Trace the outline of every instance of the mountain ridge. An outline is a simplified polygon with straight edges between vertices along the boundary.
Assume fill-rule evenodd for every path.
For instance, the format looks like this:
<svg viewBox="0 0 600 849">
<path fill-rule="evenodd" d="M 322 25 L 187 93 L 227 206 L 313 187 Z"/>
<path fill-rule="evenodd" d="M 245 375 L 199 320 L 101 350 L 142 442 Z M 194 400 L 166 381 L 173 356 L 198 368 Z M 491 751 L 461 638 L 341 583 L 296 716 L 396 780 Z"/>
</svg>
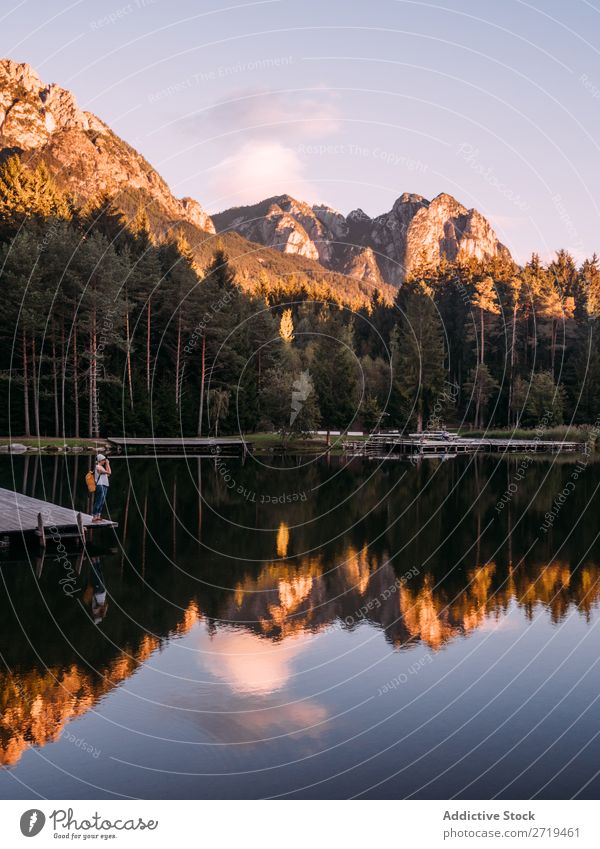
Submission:
<svg viewBox="0 0 600 849">
<path fill-rule="evenodd" d="M 404 193 L 394 202 L 392 209 L 373 218 L 359 208 L 351 211 L 347 216 L 323 204 L 310 205 L 285 194 L 271 197 L 250 205 L 234 207 L 211 216 L 218 233 L 234 230 L 249 239 L 287 253 L 310 257 L 336 272 L 347 273 L 351 270 L 377 287 L 385 281 L 399 287 L 421 262 L 435 267 L 443 259 L 454 261 L 472 258 L 483 260 L 499 258 L 511 260 L 510 252 L 498 239 L 489 222 L 474 208 L 468 209 L 448 193 L 441 192 L 430 201 L 418 194 Z"/>
<path fill-rule="evenodd" d="M 283 193 L 252 205 L 233 208 L 211 217 L 197 200 L 190 197 L 176 198 L 163 178 L 142 156 L 97 116 L 80 108 L 73 93 L 53 83 L 45 84 L 29 64 L 0 58 L 0 160 L 17 153 L 29 168 L 43 162 L 61 189 L 68 192 L 76 206 L 82 207 L 108 195 L 130 222 L 141 207 L 146 211 L 152 235 L 159 240 L 179 231 L 188 239 L 199 269 L 210 265 L 217 234 L 243 287 L 252 288 L 258 284 L 276 289 L 301 286 L 314 292 L 316 286 L 349 304 L 367 303 L 377 290 L 390 302 L 424 250 L 432 264 L 445 258 L 511 256 L 499 242 L 488 222 L 475 210 L 468 210 L 449 195 L 442 194 L 430 201 L 419 195 L 405 193 L 398 198 L 389 212 L 372 218 L 358 208 L 346 216 L 324 204 L 311 205 Z"/>
</svg>

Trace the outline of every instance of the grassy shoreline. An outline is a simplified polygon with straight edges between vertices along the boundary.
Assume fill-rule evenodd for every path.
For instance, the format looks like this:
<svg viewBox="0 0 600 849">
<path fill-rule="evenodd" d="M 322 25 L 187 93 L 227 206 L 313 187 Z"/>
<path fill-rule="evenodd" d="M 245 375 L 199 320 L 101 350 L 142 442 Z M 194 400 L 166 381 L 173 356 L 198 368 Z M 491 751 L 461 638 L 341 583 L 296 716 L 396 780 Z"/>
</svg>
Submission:
<svg viewBox="0 0 600 849">
<path fill-rule="evenodd" d="M 458 432 L 461 437 L 500 439 L 512 438 L 516 440 L 521 439 L 538 439 L 542 441 L 556 441 L 579 442 L 584 443 L 590 441 L 595 443 L 598 437 L 593 425 L 567 425 L 536 429 L 537 428 L 493 428 L 482 430 L 460 428 Z"/>
<path fill-rule="evenodd" d="M 260 432 L 241 435 L 247 442 L 252 443 L 255 454 L 291 453 L 302 454 L 318 454 L 325 453 L 338 454 L 342 452 L 342 443 L 346 436 L 331 436 L 329 447 L 323 435 L 304 438 L 295 438 L 283 439 L 279 433 Z M 484 430 L 457 429 L 461 437 L 490 438 L 534 439 L 556 441 L 590 442 L 596 450 L 599 435 L 593 425 L 551 427 L 540 431 L 533 428 L 525 429 L 496 428 Z M 7 447 L 11 444 L 20 444 L 26 446 L 28 453 L 52 454 L 61 453 L 92 453 L 99 450 L 109 453 L 110 449 L 105 438 L 93 439 L 68 437 L 68 438 L 44 436 L 40 437 L 0 436 L 0 452 L 9 454 Z M 353 441 L 367 440 L 367 436 L 352 436 Z"/>
<path fill-rule="evenodd" d="M 46 437 L 0 436 L 0 451 L 12 444 L 24 445 L 29 450 L 23 453 L 90 453 L 100 450 L 108 453 L 110 449 L 105 438 L 94 439 L 67 437 Z M 304 439 L 296 438 L 285 440 L 277 433 L 263 433 L 242 434 L 243 439 L 253 444 L 255 453 L 273 453 L 283 451 L 290 453 L 321 453 L 327 450 L 325 437 L 311 437 Z M 330 451 L 334 452 L 341 451 L 341 445 L 342 437 L 332 437 Z M 6 450 L 1 453 L 11 453 Z"/>
</svg>

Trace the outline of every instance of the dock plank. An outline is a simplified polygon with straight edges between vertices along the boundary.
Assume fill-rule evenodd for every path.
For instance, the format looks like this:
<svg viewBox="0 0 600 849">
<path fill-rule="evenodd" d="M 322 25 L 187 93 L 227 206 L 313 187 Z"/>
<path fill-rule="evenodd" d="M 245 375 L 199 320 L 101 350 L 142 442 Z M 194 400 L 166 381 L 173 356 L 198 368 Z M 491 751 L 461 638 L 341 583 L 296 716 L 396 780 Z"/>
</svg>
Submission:
<svg viewBox="0 0 600 849">
<path fill-rule="evenodd" d="M 107 441 L 112 444 L 125 446 L 126 445 L 147 445 L 170 446 L 184 446 L 188 445 L 195 446 L 230 445 L 237 445 L 250 444 L 239 437 L 220 437 L 218 438 L 186 437 L 106 437 Z"/>
<path fill-rule="evenodd" d="M 9 490 L 0 488 L 0 533 L 30 532 L 38 530 L 38 517 L 41 512 L 44 529 L 73 527 L 77 528 L 77 515 L 81 512 L 83 527 L 116 527 L 117 523 L 106 520 L 96 523 L 92 522 L 92 515 L 77 510 L 65 507 Z"/>
<path fill-rule="evenodd" d="M 253 443 L 239 437 L 156 437 L 152 436 L 144 437 L 109 437 L 105 440 L 121 454 L 122 452 L 134 454 L 137 449 L 144 449 L 150 452 L 156 453 L 160 450 L 174 454 L 199 453 L 206 451 L 208 457 L 217 454 L 231 452 L 244 456 L 253 451 Z"/>
</svg>

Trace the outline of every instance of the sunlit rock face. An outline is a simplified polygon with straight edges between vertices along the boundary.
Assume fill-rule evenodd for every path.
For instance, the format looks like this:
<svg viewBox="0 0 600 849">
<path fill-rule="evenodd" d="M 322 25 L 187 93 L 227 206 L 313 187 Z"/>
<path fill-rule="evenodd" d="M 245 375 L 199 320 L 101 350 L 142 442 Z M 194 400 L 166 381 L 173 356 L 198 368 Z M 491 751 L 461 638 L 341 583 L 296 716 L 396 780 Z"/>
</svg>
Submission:
<svg viewBox="0 0 600 849">
<path fill-rule="evenodd" d="M 250 206 L 231 209 L 212 217 L 219 231 L 233 230 L 250 240 L 288 254 L 294 254 L 317 261 L 327 268 L 376 286 L 383 282 L 375 255 L 370 247 L 351 243 L 350 237 L 351 229 L 350 223 L 342 214 L 331 208 L 323 205 L 310 206 L 287 195 L 280 195 Z"/>
<path fill-rule="evenodd" d="M 155 207 L 156 216 L 170 222 L 185 221 L 209 233 L 214 233 L 214 227 L 210 218 L 197 201 L 187 198 L 180 200 L 174 197 L 166 183 L 144 158 L 120 138 L 100 119 L 79 107 L 73 94 L 57 85 L 44 83 L 29 65 L 2 58 L 0 62 L 0 151 L 5 156 L 12 152 L 22 153 L 31 164 L 43 159 L 58 183 L 71 192 L 78 203 L 84 203 L 104 192 L 112 197 L 135 193 L 138 201 Z"/>
<path fill-rule="evenodd" d="M 508 249 L 499 242 L 489 222 L 476 209 L 467 209 L 450 195 L 443 193 L 430 201 L 417 194 L 404 193 L 396 201 L 390 211 L 372 219 L 361 209 L 354 210 L 346 217 L 330 207 L 320 205 L 310 206 L 287 195 L 271 198 L 254 205 L 228 210 L 213 217 L 218 231 L 232 229 L 252 240 L 287 253 L 296 253 L 316 260 L 332 270 L 368 281 L 376 285 L 384 281 L 399 286 L 421 263 L 435 267 L 444 259 L 450 262 L 472 258 L 483 260 L 496 258 L 511 259 Z"/>
</svg>

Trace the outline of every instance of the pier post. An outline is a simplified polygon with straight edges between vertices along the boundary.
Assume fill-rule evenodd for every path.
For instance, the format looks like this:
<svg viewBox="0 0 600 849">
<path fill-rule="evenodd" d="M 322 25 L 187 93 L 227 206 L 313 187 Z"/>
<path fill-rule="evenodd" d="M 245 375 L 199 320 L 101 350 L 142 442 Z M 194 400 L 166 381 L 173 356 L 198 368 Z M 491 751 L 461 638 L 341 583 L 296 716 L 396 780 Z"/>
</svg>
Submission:
<svg viewBox="0 0 600 849">
<path fill-rule="evenodd" d="M 85 529 L 83 524 L 83 520 L 80 511 L 77 515 L 77 526 L 79 533 L 80 539 L 83 546 L 85 546 L 86 537 L 85 536 Z"/>
<path fill-rule="evenodd" d="M 40 511 L 37 518 L 38 532 L 40 540 L 40 544 L 42 548 L 46 548 L 46 543 L 44 526 L 43 521 L 42 514 Z"/>
</svg>

